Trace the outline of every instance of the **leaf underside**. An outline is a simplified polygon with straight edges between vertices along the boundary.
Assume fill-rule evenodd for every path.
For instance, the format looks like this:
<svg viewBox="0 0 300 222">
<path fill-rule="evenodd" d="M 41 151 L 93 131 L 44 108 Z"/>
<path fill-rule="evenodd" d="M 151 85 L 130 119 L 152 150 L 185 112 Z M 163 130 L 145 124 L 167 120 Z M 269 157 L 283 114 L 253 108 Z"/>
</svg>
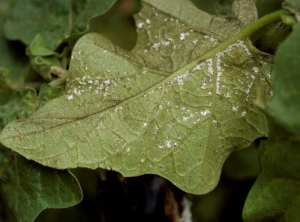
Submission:
<svg viewBox="0 0 300 222">
<path fill-rule="evenodd" d="M 214 17 L 199 10 L 188 1 L 168 1 L 148 0 L 143 2 L 143 8 L 135 18 L 138 35 L 138 41 L 135 48 L 130 52 L 121 49 L 99 34 L 94 33 L 83 36 L 76 44 L 73 52 L 65 95 L 53 100 L 28 119 L 14 122 L 6 127 L 1 135 L 1 143 L 25 156 L 47 166 L 62 169 L 79 167 L 112 169 L 120 172 L 125 176 L 134 176 L 144 174 L 158 174 L 168 179 L 180 188 L 190 193 L 201 194 L 208 192 L 215 187 L 219 179 L 222 165 L 229 154 L 234 150 L 247 147 L 258 137 L 266 136 L 267 132 L 265 117 L 251 102 L 255 96 L 255 90 L 261 82 L 269 81 L 270 65 L 273 59 L 257 51 L 247 39 L 238 41 L 224 50 L 213 54 L 208 53 L 230 37 L 239 32 L 242 28 L 256 19 L 255 7 L 252 1 L 240 0 L 234 2 L 232 12 L 235 17 Z"/>
</svg>

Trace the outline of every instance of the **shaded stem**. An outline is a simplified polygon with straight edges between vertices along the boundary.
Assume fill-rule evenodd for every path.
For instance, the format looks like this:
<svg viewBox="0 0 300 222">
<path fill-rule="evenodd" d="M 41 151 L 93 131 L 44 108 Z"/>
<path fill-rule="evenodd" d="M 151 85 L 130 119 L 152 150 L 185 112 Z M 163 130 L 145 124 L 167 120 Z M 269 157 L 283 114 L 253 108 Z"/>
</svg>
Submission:
<svg viewBox="0 0 300 222">
<path fill-rule="evenodd" d="M 277 21 L 280 21 L 282 16 L 285 15 L 289 15 L 290 13 L 286 10 L 279 10 L 272 13 L 266 15 L 255 21 L 239 32 L 239 33 L 228 39 L 212 50 L 208 53 L 201 57 L 200 60 L 204 60 L 209 58 L 221 51 L 225 50 L 225 49 L 239 40 L 244 39 L 250 36 L 254 33 L 267 26 Z"/>
</svg>

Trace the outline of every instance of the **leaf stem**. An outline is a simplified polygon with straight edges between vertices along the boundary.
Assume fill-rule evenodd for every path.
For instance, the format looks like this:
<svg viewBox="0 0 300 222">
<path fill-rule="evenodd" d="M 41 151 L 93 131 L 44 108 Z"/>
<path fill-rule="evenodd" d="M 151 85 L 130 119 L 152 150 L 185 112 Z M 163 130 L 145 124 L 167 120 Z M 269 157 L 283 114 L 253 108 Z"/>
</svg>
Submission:
<svg viewBox="0 0 300 222">
<path fill-rule="evenodd" d="M 201 59 L 199 60 L 204 60 L 209 58 L 216 54 L 216 53 L 224 50 L 228 47 L 236 42 L 241 39 L 244 39 L 248 37 L 252 34 L 265 27 L 268 25 L 280 20 L 283 15 L 286 15 L 291 14 L 286 10 L 279 10 L 272 13 L 266 15 L 255 21 L 239 32 L 239 33 L 228 39 L 212 50 L 208 53 L 199 58 Z"/>
</svg>

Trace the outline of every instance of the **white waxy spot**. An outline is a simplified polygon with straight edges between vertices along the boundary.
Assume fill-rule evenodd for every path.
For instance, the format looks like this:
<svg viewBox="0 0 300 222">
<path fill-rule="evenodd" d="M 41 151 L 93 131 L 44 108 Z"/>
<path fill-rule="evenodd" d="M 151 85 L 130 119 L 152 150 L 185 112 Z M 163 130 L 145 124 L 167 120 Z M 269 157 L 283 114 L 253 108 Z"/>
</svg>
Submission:
<svg viewBox="0 0 300 222">
<path fill-rule="evenodd" d="M 181 33 L 179 37 L 180 40 L 184 40 L 185 38 L 185 34 L 183 33 Z"/>
<path fill-rule="evenodd" d="M 241 117 L 244 117 L 246 115 L 246 111 L 244 111 L 241 113 Z"/>
<path fill-rule="evenodd" d="M 123 109 L 123 107 L 116 107 L 115 110 L 115 112 L 119 112 L 118 111 Z"/>
<path fill-rule="evenodd" d="M 212 58 L 208 59 L 204 62 L 207 64 L 208 68 L 208 70 L 209 74 L 213 75 L 213 63 Z"/>
<path fill-rule="evenodd" d="M 165 142 L 165 146 L 168 148 L 174 148 L 172 147 L 177 146 L 177 144 L 175 141 L 173 144 L 171 140 L 166 140 Z"/>
<path fill-rule="evenodd" d="M 216 85 L 216 94 L 220 94 L 220 82 L 222 74 L 221 65 L 221 61 L 220 57 L 224 54 L 222 52 L 217 54 L 216 65 L 217 72 Z"/>
<path fill-rule="evenodd" d="M 212 124 L 215 126 L 217 126 L 218 121 L 216 120 L 212 120 Z"/>
<path fill-rule="evenodd" d="M 159 42 L 157 43 L 155 43 L 151 46 L 155 49 L 158 50 L 158 49 L 161 45 L 161 43 Z"/>
<path fill-rule="evenodd" d="M 160 149 L 163 149 L 165 147 L 162 145 L 158 145 L 159 150 Z"/>
<path fill-rule="evenodd" d="M 102 82 L 106 85 L 110 84 L 110 79 L 106 80 Z"/>
<path fill-rule="evenodd" d="M 210 111 L 207 109 L 208 110 L 200 111 L 201 115 L 205 117 L 206 116 L 210 114 Z"/>
<path fill-rule="evenodd" d="M 186 121 L 190 119 L 190 117 L 188 116 L 186 116 L 181 119 L 184 121 Z"/>
<path fill-rule="evenodd" d="M 166 46 L 170 45 L 171 41 L 167 40 L 168 41 L 162 41 L 162 45 L 165 46 Z"/>
<path fill-rule="evenodd" d="M 149 24 L 151 23 L 150 19 L 146 19 L 146 23 Z"/>
<path fill-rule="evenodd" d="M 232 106 L 232 111 L 237 112 L 239 107 L 237 106 L 233 107 Z"/>
<path fill-rule="evenodd" d="M 183 85 L 184 83 L 183 79 L 184 80 L 189 74 L 189 71 L 186 72 L 182 74 L 183 75 L 178 76 L 171 81 L 171 85 L 172 84 L 176 82 L 179 84 L 177 85 Z"/>
<path fill-rule="evenodd" d="M 258 67 L 252 67 L 252 71 L 256 74 L 257 74 L 259 70 Z"/>
<path fill-rule="evenodd" d="M 141 22 L 137 24 L 138 29 L 139 28 L 142 28 L 144 24 L 144 23 Z"/>
<path fill-rule="evenodd" d="M 206 79 L 204 79 L 201 84 L 201 89 L 206 89 L 207 86 Z"/>
<path fill-rule="evenodd" d="M 228 93 L 230 92 L 225 92 L 227 93 L 223 96 L 226 98 L 230 98 L 232 96 Z"/>
<path fill-rule="evenodd" d="M 68 95 L 67 97 L 67 101 L 68 99 L 69 101 L 73 99 L 73 95 Z"/>
</svg>

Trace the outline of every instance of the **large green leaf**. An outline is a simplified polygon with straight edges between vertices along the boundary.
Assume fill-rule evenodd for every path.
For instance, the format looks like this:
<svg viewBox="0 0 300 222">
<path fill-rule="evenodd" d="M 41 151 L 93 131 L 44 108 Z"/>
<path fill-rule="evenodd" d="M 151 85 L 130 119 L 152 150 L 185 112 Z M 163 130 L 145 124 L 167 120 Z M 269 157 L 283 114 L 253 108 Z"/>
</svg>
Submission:
<svg viewBox="0 0 300 222">
<path fill-rule="evenodd" d="M 1 181 L 0 185 L 1 193 L 1 199 L 4 200 L 13 216 L 19 221 L 33 221 L 40 212 L 47 208 L 63 208 L 72 206 L 80 202 L 82 198 L 81 189 L 77 180 L 73 175 L 65 171 L 57 170 L 45 167 L 27 159 L 12 151 L 0 145 L 0 175 Z M 30 89 L 20 92 L 14 93 L 9 102 L 0 106 L 0 131 L 9 122 L 14 120 L 28 117 L 37 109 L 41 107 L 48 101 L 62 94 L 62 88 L 56 88 L 45 85 L 41 87 L 38 98 L 34 89 Z M 1 218 L 6 221 L 8 220 Z"/>
<path fill-rule="evenodd" d="M 300 53 L 299 55 L 300 47 L 300 22 L 293 26 L 293 32 L 279 48 L 277 52 L 276 61 L 276 65 L 274 71 L 274 77 L 273 88 L 275 93 L 274 98 L 271 103 L 268 104 L 267 108 L 267 112 L 273 117 L 275 121 L 279 123 L 288 130 L 296 134 L 300 135 L 300 105 L 299 101 L 300 95 L 300 87 L 299 82 L 300 76 L 299 72 L 300 68 Z"/>
<path fill-rule="evenodd" d="M 56 0 L 52 1 L 32 0 L 17 0 L 10 18 L 6 23 L 5 28 L 6 38 L 23 41 L 27 45 L 33 40 L 37 33 L 40 33 L 44 38 L 49 49 L 54 50 L 63 39 L 72 35 L 73 34 L 86 31 L 87 27 L 87 21 L 90 19 L 103 14 L 117 1 L 115 0 L 90 0 L 72 1 Z"/>
<path fill-rule="evenodd" d="M 244 0 L 235 1 L 232 11 L 233 17 L 217 18 L 199 10 L 190 1 L 174 1 L 145 0 L 141 11 L 135 18 L 138 30 L 138 42 L 132 52 L 124 51 L 99 34 L 87 34 L 78 41 L 74 49 L 70 66 L 70 74 L 67 85 L 66 95 L 51 101 L 30 118 L 12 123 L 5 128 L 1 135 L 1 142 L 8 147 L 44 165 L 60 169 L 79 167 L 97 168 L 101 167 L 118 171 L 127 176 L 132 176 L 151 173 L 160 175 L 168 179 L 185 191 L 199 194 L 208 192 L 216 186 L 223 163 L 231 151 L 249 146 L 256 138 L 267 135 L 267 128 L 265 118 L 251 102 L 255 95 L 255 90 L 259 84 L 269 78 L 271 58 L 258 52 L 247 39 L 238 41 L 224 49 L 217 51 L 213 49 L 256 19 L 255 7 L 252 1 Z"/>
</svg>

